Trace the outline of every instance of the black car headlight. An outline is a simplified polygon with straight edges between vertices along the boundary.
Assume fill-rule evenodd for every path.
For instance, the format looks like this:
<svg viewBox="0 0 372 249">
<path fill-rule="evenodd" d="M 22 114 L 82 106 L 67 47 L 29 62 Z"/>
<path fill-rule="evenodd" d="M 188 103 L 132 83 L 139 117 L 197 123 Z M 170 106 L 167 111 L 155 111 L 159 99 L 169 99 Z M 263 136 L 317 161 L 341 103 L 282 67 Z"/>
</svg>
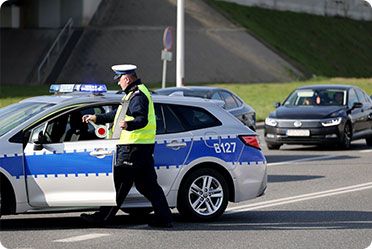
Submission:
<svg viewBox="0 0 372 249">
<path fill-rule="evenodd" d="M 321 121 L 322 126 L 326 127 L 338 125 L 341 123 L 342 119 L 341 117 L 336 117 L 338 118 L 334 118 Z"/>
<path fill-rule="evenodd" d="M 265 124 L 269 126 L 275 126 L 273 127 L 277 126 L 278 123 L 277 120 L 267 117 L 265 120 Z"/>
</svg>

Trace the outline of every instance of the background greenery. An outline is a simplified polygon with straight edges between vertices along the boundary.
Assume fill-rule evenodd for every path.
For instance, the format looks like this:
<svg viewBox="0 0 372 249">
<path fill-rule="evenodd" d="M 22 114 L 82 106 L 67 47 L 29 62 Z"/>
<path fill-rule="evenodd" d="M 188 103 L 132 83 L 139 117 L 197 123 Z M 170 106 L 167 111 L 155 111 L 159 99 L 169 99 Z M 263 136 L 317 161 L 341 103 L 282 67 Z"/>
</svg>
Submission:
<svg viewBox="0 0 372 249">
<path fill-rule="evenodd" d="M 243 83 L 207 84 L 213 86 L 226 88 L 238 94 L 242 99 L 256 110 L 258 121 L 262 121 L 270 112 L 274 110 L 273 103 L 282 102 L 289 93 L 297 87 L 312 84 L 342 84 L 357 85 L 369 95 L 372 93 L 372 22 L 357 21 L 341 18 L 332 18 L 284 11 L 286 12 L 241 6 L 236 4 L 213 0 L 206 0 L 225 15 L 247 28 L 247 31 L 297 64 L 308 76 L 319 75 L 312 80 L 283 83 L 259 83 L 255 84 Z M 48 94 L 49 85 L 33 86 L 0 86 L 0 108 L 28 97 Z M 118 89 L 117 85 L 113 84 L 108 86 L 111 90 Z M 160 87 L 159 83 L 148 88 L 154 90 Z"/>
<path fill-rule="evenodd" d="M 335 77 L 372 77 L 372 21 L 359 21 L 343 18 L 338 18 L 321 16 L 285 11 L 278 11 L 253 7 L 242 6 L 237 4 L 214 0 L 207 0 L 210 4 L 220 10 L 224 14 L 243 26 L 251 33 L 262 41 L 274 48 L 284 55 L 299 63 L 309 76 L 313 74 L 320 76 Z"/>
<path fill-rule="evenodd" d="M 263 121 L 270 112 L 274 110 L 273 104 L 276 102 L 283 102 L 292 90 L 299 86 L 315 84 L 346 84 L 359 86 L 362 89 L 370 96 L 372 92 L 372 78 L 368 79 L 359 79 L 333 78 L 329 79 L 323 78 L 311 79 L 313 80 L 283 83 L 257 83 L 253 84 L 241 83 L 233 83 L 203 84 L 210 86 L 226 88 L 236 93 L 248 104 L 253 107 L 256 111 L 258 121 Z M 42 95 L 47 95 L 49 91 L 49 85 L 43 85 L 39 86 L 0 86 L 0 108 L 10 104 L 18 102 L 27 97 Z M 118 86 L 114 84 L 112 85 L 108 85 L 109 90 L 118 90 Z M 151 85 L 148 87 L 152 90 L 158 89 L 161 85 Z"/>
</svg>

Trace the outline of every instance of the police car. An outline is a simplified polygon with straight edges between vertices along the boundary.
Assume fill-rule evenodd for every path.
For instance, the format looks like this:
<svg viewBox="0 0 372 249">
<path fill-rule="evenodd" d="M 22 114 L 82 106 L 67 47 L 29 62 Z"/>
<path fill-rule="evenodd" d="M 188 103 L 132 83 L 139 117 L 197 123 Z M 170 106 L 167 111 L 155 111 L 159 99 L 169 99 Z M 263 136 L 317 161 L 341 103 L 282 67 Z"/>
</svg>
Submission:
<svg viewBox="0 0 372 249">
<path fill-rule="evenodd" d="M 113 176 L 116 140 L 107 138 L 112 124 L 100 125 L 82 123 L 82 115 L 103 113 L 116 109 L 123 95 L 107 91 L 105 85 L 77 84 L 69 85 L 52 85 L 51 90 L 55 95 L 30 98 L 0 109 L 0 166 L 1 188 L 0 209 L 2 215 L 11 214 L 94 209 L 98 207 L 115 205 L 115 190 Z M 181 215 L 200 220 L 209 220 L 218 217 L 225 211 L 228 201 L 239 202 L 258 197 L 264 193 L 267 181 L 266 160 L 260 149 L 255 133 L 214 102 L 209 100 L 189 97 L 153 95 L 153 100 L 156 114 L 157 130 L 154 158 L 159 183 L 163 189 L 170 207 L 177 208 Z M 130 213 L 150 212 L 151 204 L 133 187 L 121 209 Z"/>
</svg>

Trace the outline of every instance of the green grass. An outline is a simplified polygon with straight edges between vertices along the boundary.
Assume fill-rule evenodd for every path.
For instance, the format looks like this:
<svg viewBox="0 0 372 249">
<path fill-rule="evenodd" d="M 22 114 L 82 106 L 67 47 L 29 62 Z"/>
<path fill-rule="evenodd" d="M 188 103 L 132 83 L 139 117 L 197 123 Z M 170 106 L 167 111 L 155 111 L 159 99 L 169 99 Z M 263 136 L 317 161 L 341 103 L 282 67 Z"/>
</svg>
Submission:
<svg viewBox="0 0 372 249">
<path fill-rule="evenodd" d="M 334 77 L 372 77 L 372 61 L 371 57 L 372 53 L 372 21 L 358 21 L 342 18 L 336 18 L 312 15 L 285 11 L 278 11 L 259 8 L 242 6 L 234 3 L 213 0 L 209 0 L 210 3 L 239 23 L 257 37 L 276 49 L 281 53 L 295 61 L 301 65 L 309 75 L 314 74 L 319 76 Z"/>
<path fill-rule="evenodd" d="M 362 89 L 369 95 L 372 93 L 372 78 L 368 79 L 357 79 L 353 78 L 349 79 L 341 78 L 333 78 L 329 79 L 325 78 L 318 78 L 313 80 L 284 83 L 265 83 L 267 84 L 259 83 L 255 84 L 237 83 L 213 84 L 206 84 L 209 86 L 221 87 L 226 88 L 238 94 L 244 101 L 255 109 L 257 114 L 257 121 L 263 121 L 269 113 L 274 110 L 273 104 L 276 102 L 283 102 L 291 91 L 300 86 L 314 84 L 346 84 L 359 86 Z M 15 103 L 25 98 L 40 95 L 47 95 L 49 87 L 48 85 L 43 85 L 39 86 L 0 86 L 0 108 L 10 104 Z M 108 88 L 112 90 L 117 90 L 118 86 L 114 85 L 108 85 Z M 149 88 L 154 90 L 160 87 L 159 85 L 150 85 Z"/>
</svg>

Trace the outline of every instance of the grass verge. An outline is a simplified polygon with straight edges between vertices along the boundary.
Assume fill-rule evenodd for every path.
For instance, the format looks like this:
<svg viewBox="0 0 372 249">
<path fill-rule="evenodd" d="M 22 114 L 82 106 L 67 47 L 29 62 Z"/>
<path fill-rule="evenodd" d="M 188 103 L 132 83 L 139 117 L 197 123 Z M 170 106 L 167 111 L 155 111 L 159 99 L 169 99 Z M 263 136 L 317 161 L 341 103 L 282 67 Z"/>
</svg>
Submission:
<svg viewBox="0 0 372 249">
<path fill-rule="evenodd" d="M 248 104 L 253 107 L 256 111 L 258 121 L 263 121 L 269 113 L 274 110 L 273 104 L 276 102 L 283 102 L 292 90 L 299 86 L 315 84 L 341 84 L 354 85 L 358 86 L 362 89 L 369 95 L 372 93 L 372 78 L 364 79 L 360 79 L 352 78 L 348 79 L 344 78 L 333 78 L 329 79 L 325 78 L 317 78 L 312 80 L 283 83 L 259 83 L 255 84 L 239 83 L 233 83 L 205 84 L 210 86 L 226 88 L 236 93 Z M 47 85 L 43 85 L 39 86 L 0 86 L 0 108 L 13 103 L 16 103 L 25 98 L 40 95 L 47 95 L 50 87 Z M 115 85 L 108 85 L 108 88 L 112 90 L 116 90 L 119 88 Z M 159 85 L 150 85 L 149 88 L 153 90 L 159 88 Z"/>
<path fill-rule="evenodd" d="M 279 11 L 260 8 L 243 6 L 233 3 L 214 0 L 207 0 L 210 4 L 215 6 L 232 19 L 243 26 L 251 33 L 271 46 L 286 56 L 299 63 L 310 74 L 329 77 L 372 77 L 372 62 L 371 58 L 372 50 L 372 21 L 359 21 L 343 18 L 338 18 L 283 11 Z"/>
</svg>

